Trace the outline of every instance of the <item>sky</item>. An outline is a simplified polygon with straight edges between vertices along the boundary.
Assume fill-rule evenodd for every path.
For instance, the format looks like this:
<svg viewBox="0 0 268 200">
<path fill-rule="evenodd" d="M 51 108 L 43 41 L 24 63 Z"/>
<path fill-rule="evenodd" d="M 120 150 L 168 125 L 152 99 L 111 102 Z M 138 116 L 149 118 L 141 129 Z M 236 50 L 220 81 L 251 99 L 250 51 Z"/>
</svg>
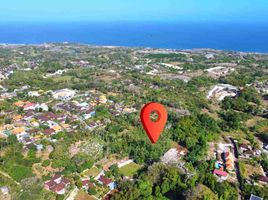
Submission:
<svg viewBox="0 0 268 200">
<path fill-rule="evenodd" d="M 184 0 L 0 0 L 0 22 L 14 22 L 25 21 L 29 22 L 42 21 L 49 22 L 92 21 L 231 21 L 238 22 L 242 21 L 249 22 L 268 22 L 268 0 Z"/>
</svg>

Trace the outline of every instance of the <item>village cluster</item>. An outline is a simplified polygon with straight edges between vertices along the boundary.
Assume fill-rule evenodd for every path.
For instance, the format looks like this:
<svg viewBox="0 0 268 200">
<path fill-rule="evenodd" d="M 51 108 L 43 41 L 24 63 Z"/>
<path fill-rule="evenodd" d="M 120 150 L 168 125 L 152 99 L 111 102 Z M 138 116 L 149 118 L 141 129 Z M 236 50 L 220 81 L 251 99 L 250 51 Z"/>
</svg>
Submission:
<svg viewBox="0 0 268 200">
<path fill-rule="evenodd" d="M 43 150 L 42 140 L 46 139 L 52 142 L 56 142 L 58 140 L 53 137 L 62 132 L 71 132 L 76 130 L 78 124 L 90 131 L 100 126 L 104 126 L 107 122 L 100 120 L 94 120 L 96 115 L 96 106 L 104 105 L 113 116 L 118 116 L 119 114 L 136 112 L 135 108 L 125 106 L 115 103 L 111 100 L 107 99 L 106 95 L 99 93 L 92 92 L 87 94 L 78 94 L 76 91 L 68 89 L 64 89 L 56 91 L 50 91 L 46 92 L 42 91 L 32 91 L 26 92 L 30 87 L 24 87 L 21 91 L 25 91 L 29 97 L 38 97 L 47 95 L 52 97 L 52 101 L 41 103 L 22 100 L 14 101 L 13 105 L 15 111 L 11 111 L 7 113 L 9 122 L 1 127 L 0 128 L 0 137 L 5 138 L 11 135 L 15 135 L 18 141 L 22 143 L 27 149 L 34 147 L 38 151 Z M 105 170 L 100 170 L 97 175 L 81 175 L 82 186 L 86 191 L 95 187 L 95 184 L 102 185 L 109 189 L 107 192 L 114 190 L 116 185 L 112 179 L 105 177 Z M 44 183 L 44 188 L 58 194 L 64 194 L 67 192 L 71 182 L 66 178 L 59 174 L 55 174 L 52 178 Z M 134 161 L 129 159 L 112 163 L 122 167 Z M 94 181 L 92 182 L 90 178 L 94 178 Z M 106 164 L 106 172 L 111 164 L 107 168 Z"/>
</svg>

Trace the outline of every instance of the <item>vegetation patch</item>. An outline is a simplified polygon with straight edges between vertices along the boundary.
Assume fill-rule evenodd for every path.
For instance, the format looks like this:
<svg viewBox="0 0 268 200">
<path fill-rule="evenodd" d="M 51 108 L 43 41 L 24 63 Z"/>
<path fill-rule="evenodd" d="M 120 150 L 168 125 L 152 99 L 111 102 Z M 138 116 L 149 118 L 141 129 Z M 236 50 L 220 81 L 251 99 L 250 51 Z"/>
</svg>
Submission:
<svg viewBox="0 0 268 200">
<path fill-rule="evenodd" d="M 131 163 L 120 168 L 119 167 L 119 172 L 123 174 L 125 176 L 133 176 L 140 168 L 141 170 L 141 165 L 136 164 L 136 163 L 133 162 Z"/>
</svg>

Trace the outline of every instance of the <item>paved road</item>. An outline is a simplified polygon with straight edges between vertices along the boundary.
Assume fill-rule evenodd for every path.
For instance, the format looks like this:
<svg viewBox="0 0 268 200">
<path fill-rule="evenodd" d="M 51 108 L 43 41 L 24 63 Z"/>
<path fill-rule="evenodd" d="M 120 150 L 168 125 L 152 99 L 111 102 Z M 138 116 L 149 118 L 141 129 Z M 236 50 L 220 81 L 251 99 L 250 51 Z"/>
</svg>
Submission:
<svg viewBox="0 0 268 200">
<path fill-rule="evenodd" d="M 242 187 L 242 179 L 240 171 L 239 164 L 238 159 L 239 161 L 239 155 L 236 142 L 235 142 L 233 138 L 229 138 L 233 146 L 233 150 L 234 156 L 235 157 L 234 162 L 236 170 L 235 169 L 237 178 L 239 185 L 239 199 L 241 199 L 241 197 L 242 191 L 241 193 Z"/>
</svg>

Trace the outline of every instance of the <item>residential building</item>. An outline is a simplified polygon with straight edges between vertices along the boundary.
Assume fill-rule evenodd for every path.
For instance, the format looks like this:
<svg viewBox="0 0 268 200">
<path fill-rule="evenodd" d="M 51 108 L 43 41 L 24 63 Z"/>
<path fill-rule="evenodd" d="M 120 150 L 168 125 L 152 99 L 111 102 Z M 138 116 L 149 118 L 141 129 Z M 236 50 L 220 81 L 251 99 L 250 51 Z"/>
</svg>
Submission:
<svg viewBox="0 0 268 200">
<path fill-rule="evenodd" d="M 219 177 L 223 180 L 227 180 L 228 176 L 228 173 L 225 171 L 215 169 L 213 172 L 213 174 Z"/>
<path fill-rule="evenodd" d="M 262 200 L 264 199 L 255 195 L 251 194 L 250 199 L 248 200 Z"/>
<path fill-rule="evenodd" d="M 63 100 L 69 100 L 75 96 L 76 92 L 73 90 L 67 89 L 64 89 L 60 90 L 53 92 L 53 98 Z"/>
<path fill-rule="evenodd" d="M 68 187 L 70 183 L 70 181 L 69 180 L 65 178 L 61 175 L 54 175 L 54 177 L 50 180 L 45 182 L 44 184 L 44 188 L 48 190 L 52 191 L 58 194 L 65 194 L 67 186 Z"/>
</svg>

